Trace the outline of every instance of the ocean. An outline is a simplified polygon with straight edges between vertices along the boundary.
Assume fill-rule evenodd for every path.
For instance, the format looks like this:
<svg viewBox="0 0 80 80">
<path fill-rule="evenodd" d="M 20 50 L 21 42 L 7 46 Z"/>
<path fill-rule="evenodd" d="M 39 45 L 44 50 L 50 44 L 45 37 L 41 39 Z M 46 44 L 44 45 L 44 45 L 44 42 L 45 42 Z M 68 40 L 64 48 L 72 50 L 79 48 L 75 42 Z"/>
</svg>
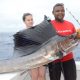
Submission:
<svg viewBox="0 0 80 80">
<path fill-rule="evenodd" d="M 13 52 L 14 50 L 13 51 L 14 47 L 13 42 L 14 44 L 13 39 L 13 34 L 15 33 L 11 33 L 5 32 L 7 33 L 2 32 L 1 34 L 0 32 L 0 60 L 4 59 L 8 59 L 12 57 L 13 56 Z"/>
<path fill-rule="evenodd" d="M 11 58 L 13 56 L 14 46 L 13 37 L 14 33 L 10 33 L 6 32 L 5 33 L 3 32 L 1 33 L 0 34 L 0 60 L 7 59 Z M 80 61 L 80 44 L 73 50 L 74 54 L 74 57 L 76 61 Z"/>
</svg>

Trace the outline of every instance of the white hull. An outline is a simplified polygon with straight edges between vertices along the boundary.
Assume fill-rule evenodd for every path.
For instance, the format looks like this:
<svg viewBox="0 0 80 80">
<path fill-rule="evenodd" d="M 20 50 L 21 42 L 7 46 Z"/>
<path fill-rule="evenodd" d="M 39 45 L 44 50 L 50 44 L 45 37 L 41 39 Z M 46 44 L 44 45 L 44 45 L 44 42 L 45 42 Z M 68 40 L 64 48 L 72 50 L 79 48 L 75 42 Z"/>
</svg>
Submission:
<svg viewBox="0 0 80 80">
<path fill-rule="evenodd" d="M 76 61 L 76 64 L 77 70 L 80 70 L 80 61 Z"/>
</svg>

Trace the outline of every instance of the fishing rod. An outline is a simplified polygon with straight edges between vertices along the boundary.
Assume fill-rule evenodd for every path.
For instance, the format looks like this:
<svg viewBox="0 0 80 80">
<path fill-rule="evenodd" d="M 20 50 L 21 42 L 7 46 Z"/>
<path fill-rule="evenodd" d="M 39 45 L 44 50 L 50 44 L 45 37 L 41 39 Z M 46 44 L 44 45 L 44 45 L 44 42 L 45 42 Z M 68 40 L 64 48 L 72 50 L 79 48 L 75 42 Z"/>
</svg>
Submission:
<svg viewBox="0 0 80 80">
<path fill-rule="evenodd" d="M 76 21 L 80 26 L 80 23 L 70 11 L 66 8 L 66 9 Z"/>
<path fill-rule="evenodd" d="M 80 23 L 70 11 L 66 8 L 66 9 L 69 13 L 76 21 L 80 26 Z M 64 80 L 66 80 L 65 78 L 64 67 L 63 69 L 63 64 L 64 63 L 60 62 L 63 74 L 64 78 Z M 62 51 L 61 53 L 63 54 Z"/>
</svg>

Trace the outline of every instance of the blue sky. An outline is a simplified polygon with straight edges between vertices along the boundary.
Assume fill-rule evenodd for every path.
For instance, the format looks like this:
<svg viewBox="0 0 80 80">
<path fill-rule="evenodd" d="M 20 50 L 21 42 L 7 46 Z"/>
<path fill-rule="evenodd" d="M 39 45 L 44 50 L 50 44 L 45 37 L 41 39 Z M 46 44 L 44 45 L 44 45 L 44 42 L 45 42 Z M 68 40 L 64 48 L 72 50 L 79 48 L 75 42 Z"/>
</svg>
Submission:
<svg viewBox="0 0 80 80">
<path fill-rule="evenodd" d="M 71 10 L 71 12 L 76 18 L 77 19 L 80 21 L 80 0 L 0 0 L 0 32 L 15 32 L 20 30 L 24 28 L 25 28 L 25 26 L 22 20 L 22 17 L 23 13 L 28 12 L 32 13 L 34 17 L 34 23 L 35 21 L 34 25 L 39 23 L 43 20 L 43 16 L 46 15 L 50 17 L 51 19 L 55 19 L 54 18 L 52 14 L 52 10 L 53 6 L 57 3 L 64 3 L 66 9 L 67 7 L 70 12 Z M 78 24 L 68 12 L 66 11 L 65 19 L 69 20 L 69 21 L 73 22 L 76 27 L 80 27 Z"/>
</svg>

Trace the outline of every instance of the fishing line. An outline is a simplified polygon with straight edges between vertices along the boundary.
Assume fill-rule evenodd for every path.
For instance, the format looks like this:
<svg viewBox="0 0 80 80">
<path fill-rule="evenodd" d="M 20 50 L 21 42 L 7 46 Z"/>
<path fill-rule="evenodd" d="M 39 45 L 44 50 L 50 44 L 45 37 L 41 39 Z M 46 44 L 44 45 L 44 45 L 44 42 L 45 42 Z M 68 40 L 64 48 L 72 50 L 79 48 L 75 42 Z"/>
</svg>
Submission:
<svg viewBox="0 0 80 80">
<path fill-rule="evenodd" d="M 74 15 L 66 8 L 66 11 L 68 11 L 70 15 L 74 18 L 79 25 L 80 25 L 80 21 L 79 23 L 78 19 L 76 19 Z"/>
</svg>

